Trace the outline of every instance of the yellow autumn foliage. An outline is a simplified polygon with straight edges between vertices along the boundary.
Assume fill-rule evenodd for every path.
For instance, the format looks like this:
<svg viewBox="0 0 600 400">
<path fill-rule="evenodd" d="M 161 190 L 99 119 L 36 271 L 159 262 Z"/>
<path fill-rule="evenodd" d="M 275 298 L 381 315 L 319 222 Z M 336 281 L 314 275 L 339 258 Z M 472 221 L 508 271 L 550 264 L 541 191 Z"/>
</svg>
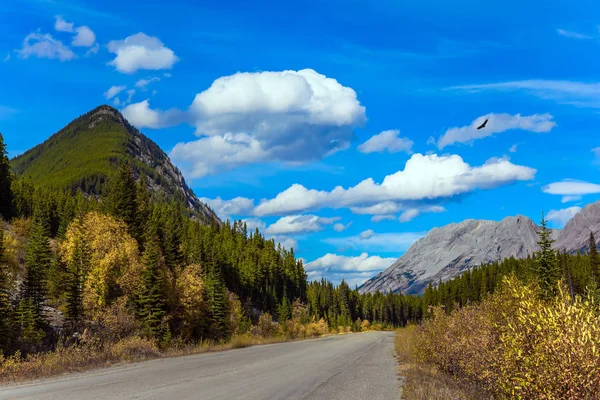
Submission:
<svg viewBox="0 0 600 400">
<path fill-rule="evenodd" d="M 67 230 L 65 238 L 59 245 L 59 254 L 63 262 L 67 262 L 71 259 L 77 240 L 84 240 L 88 251 L 89 269 L 86 273 L 84 292 L 84 306 L 88 309 L 107 306 L 112 300 L 121 295 L 131 295 L 138 292 L 141 282 L 141 267 L 137 242 L 128 233 L 126 225 L 109 216 L 94 212 L 90 212 L 83 217 L 72 222 Z"/>
<path fill-rule="evenodd" d="M 417 355 L 423 361 L 465 380 L 478 383 L 501 398 L 530 399 L 574 399 L 595 398 L 600 392 L 600 331 L 599 308 L 592 298 L 571 297 L 561 286 L 558 296 L 550 301 L 543 301 L 536 287 L 519 283 L 515 278 L 505 278 L 502 288 L 478 305 L 464 307 L 448 315 L 440 307 L 432 310 L 434 317 L 424 323 L 416 330 L 415 343 Z"/>
<path fill-rule="evenodd" d="M 204 299 L 204 292 L 205 286 L 202 277 L 202 269 L 200 265 L 196 264 L 191 264 L 185 268 L 176 280 L 176 287 L 178 296 L 179 304 L 181 308 L 183 325 L 183 337 L 191 337 L 193 331 L 199 322 L 205 315 L 206 311 L 206 307 Z"/>
</svg>

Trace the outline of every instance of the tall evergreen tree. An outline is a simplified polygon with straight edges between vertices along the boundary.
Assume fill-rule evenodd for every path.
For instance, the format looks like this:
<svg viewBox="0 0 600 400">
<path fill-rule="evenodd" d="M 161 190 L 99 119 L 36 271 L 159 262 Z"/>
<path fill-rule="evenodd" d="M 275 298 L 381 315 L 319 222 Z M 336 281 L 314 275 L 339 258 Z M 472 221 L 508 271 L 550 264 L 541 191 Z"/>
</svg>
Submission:
<svg viewBox="0 0 600 400">
<path fill-rule="evenodd" d="M 71 260 L 69 260 L 68 268 L 69 277 L 67 299 L 67 319 L 72 330 L 77 331 L 80 327 L 84 316 L 83 299 L 83 290 L 85 274 L 89 267 L 89 258 L 84 237 L 80 237 L 76 239 Z"/>
<path fill-rule="evenodd" d="M 544 296 L 548 298 L 553 296 L 556 290 L 559 274 L 555 251 L 551 248 L 554 241 L 551 237 L 551 232 L 547 227 L 547 221 L 542 213 L 541 230 L 537 233 L 541 239 L 537 243 L 539 244 L 540 250 L 537 255 L 537 273 L 540 287 Z"/>
<path fill-rule="evenodd" d="M 129 163 L 125 161 L 120 167 L 115 175 L 109 180 L 108 187 L 108 192 L 105 198 L 105 206 L 108 213 L 125 222 L 129 228 L 131 234 L 135 237 L 139 234 L 136 225 L 136 214 L 138 210 L 137 199 L 137 187 L 134 175 L 133 169 Z"/>
<path fill-rule="evenodd" d="M 4 230 L 2 226 L 2 222 L 0 220 L 0 351 L 8 351 L 11 345 L 12 334 L 10 322 L 12 318 L 10 298 L 9 295 L 9 284 L 7 267 L 4 262 Z"/>
<path fill-rule="evenodd" d="M 2 134 L 0 132 L 0 217 L 9 220 L 13 215 L 14 210 L 13 205 L 13 200 L 14 196 L 12 190 L 12 178 L 9 159 L 8 160 L 8 155 Z"/>
<path fill-rule="evenodd" d="M 151 228 L 146 237 L 146 247 L 142 258 L 144 267 L 142 275 L 143 284 L 137 300 L 138 316 L 143 323 L 149 334 L 155 336 L 159 334 L 162 321 L 165 314 L 164 306 L 163 281 L 164 281 L 162 267 L 164 262 L 157 236 L 155 229 Z"/>
<path fill-rule="evenodd" d="M 230 326 L 228 317 L 229 303 L 227 291 L 224 281 L 217 264 L 213 249 L 209 254 L 208 266 L 206 276 L 206 297 L 211 321 L 209 335 L 215 339 L 224 339 L 230 336 Z"/>
<path fill-rule="evenodd" d="M 598 252 L 595 238 L 593 232 L 590 232 L 589 243 L 588 242 L 589 250 L 589 256 L 591 271 L 596 282 L 598 287 L 600 287 L 600 258 Z"/>
<path fill-rule="evenodd" d="M 26 273 L 22 288 L 22 298 L 30 302 L 37 319 L 38 326 L 44 326 L 43 312 L 43 308 L 46 302 L 47 292 L 47 277 L 52 261 L 52 254 L 49 243 L 48 230 L 42 221 L 38 220 L 34 220 L 29 236 L 26 248 L 25 264 L 26 268 Z"/>
</svg>

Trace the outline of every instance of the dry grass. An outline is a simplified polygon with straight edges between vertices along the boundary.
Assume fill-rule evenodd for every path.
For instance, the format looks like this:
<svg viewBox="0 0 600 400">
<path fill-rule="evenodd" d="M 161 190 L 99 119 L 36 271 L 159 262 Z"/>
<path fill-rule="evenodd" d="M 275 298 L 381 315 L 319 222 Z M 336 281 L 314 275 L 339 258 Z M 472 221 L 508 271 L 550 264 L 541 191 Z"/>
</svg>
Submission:
<svg viewBox="0 0 600 400">
<path fill-rule="evenodd" d="M 416 326 L 409 326 L 397 331 L 395 343 L 395 348 L 400 365 L 399 372 L 403 379 L 403 399 L 412 400 L 469 400 L 489 399 L 492 397 L 482 394 L 480 388 L 460 382 L 449 375 L 439 371 L 436 367 L 418 361 L 415 352 L 415 344 L 414 340 L 415 330 Z"/>
</svg>

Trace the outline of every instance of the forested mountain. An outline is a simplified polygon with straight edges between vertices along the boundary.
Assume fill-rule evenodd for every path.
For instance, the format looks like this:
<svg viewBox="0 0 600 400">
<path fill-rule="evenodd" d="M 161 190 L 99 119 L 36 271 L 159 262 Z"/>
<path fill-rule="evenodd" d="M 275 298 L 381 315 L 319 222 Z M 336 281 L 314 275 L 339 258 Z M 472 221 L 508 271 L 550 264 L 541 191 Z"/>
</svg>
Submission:
<svg viewBox="0 0 600 400">
<path fill-rule="evenodd" d="M 396 326 L 418 321 L 422 313 L 421 298 L 381 293 L 362 295 L 343 282 L 336 286 L 326 280 L 308 283 L 302 260 L 296 258 L 295 253 L 264 237 L 259 230 L 249 231 L 243 221 L 220 221 L 215 218 L 195 218 L 199 214 L 190 212 L 195 199 L 176 170 L 158 147 L 136 131 L 113 108 L 102 106 L 78 119 L 47 141 L 12 162 L 13 174 L 0 133 L 0 328 L 0 352 L 22 354 L 54 349 L 58 342 L 71 341 L 76 334 L 108 348 L 122 340 L 141 337 L 167 347 L 172 343 L 196 343 L 201 340 L 222 341 L 251 332 L 259 336 L 274 330 L 295 336 L 299 332 L 360 330 L 370 323 Z M 184 193 L 189 201 L 184 202 L 178 193 Z"/>
<path fill-rule="evenodd" d="M 462 222 L 432 229 L 426 236 L 413 244 L 406 253 L 387 269 L 364 283 L 359 289 L 361 293 L 380 291 L 385 292 L 400 292 L 410 294 L 422 293 L 425 287 L 431 282 L 436 283 L 453 278 L 474 267 L 510 258 L 523 259 L 539 250 L 537 232 L 541 229 L 528 217 L 520 216 L 508 217 L 499 222 L 482 220 L 466 220 Z M 573 254 L 583 250 L 588 250 L 589 235 L 592 231 L 596 237 L 600 237 L 600 201 L 587 206 L 567 223 L 563 230 L 550 230 L 557 250 Z"/>
<path fill-rule="evenodd" d="M 100 195 L 108 176 L 124 162 L 129 162 L 132 166 L 136 179 L 143 177 L 150 192 L 164 199 L 174 199 L 199 214 L 201 218 L 207 222 L 216 217 L 213 211 L 196 196 L 188 187 L 181 173 L 159 146 L 141 133 L 126 120 L 118 110 L 106 105 L 102 105 L 76 119 L 38 146 L 11 160 L 12 171 L 19 177 L 26 177 L 36 184 L 42 184 L 61 189 L 81 190 L 86 194 Z"/>
</svg>

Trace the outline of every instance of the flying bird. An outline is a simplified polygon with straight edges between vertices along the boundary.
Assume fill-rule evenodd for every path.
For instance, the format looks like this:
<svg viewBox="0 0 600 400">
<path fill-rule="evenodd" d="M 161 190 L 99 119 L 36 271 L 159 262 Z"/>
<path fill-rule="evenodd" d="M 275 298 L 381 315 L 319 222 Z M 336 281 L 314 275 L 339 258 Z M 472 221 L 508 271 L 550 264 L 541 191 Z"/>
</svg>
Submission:
<svg viewBox="0 0 600 400">
<path fill-rule="evenodd" d="M 479 130 L 485 127 L 488 121 L 488 119 L 484 119 L 486 120 L 478 127 L 477 126 L 477 130 Z"/>
</svg>

